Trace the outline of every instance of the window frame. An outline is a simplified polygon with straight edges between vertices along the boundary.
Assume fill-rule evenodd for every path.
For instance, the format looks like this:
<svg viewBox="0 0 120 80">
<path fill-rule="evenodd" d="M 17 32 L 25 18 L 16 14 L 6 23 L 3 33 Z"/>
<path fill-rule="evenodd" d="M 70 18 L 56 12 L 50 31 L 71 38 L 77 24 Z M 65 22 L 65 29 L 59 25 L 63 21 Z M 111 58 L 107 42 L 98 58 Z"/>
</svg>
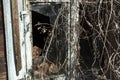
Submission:
<svg viewBox="0 0 120 80">
<path fill-rule="evenodd" d="M 12 25 L 13 27 L 12 20 L 11 0 L 3 0 L 3 4 L 4 18 L 5 31 L 6 45 L 6 51 L 8 71 L 8 78 L 9 80 L 26 79 L 29 77 L 30 80 L 32 78 L 30 77 L 29 76 L 29 70 L 32 69 L 32 38 L 31 19 L 30 7 L 29 0 L 17 0 L 18 4 L 18 10 L 19 24 L 20 42 L 21 61 L 22 67 L 20 71 L 18 76 L 16 75 L 16 71 L 14 53 L 14 45 L 13 34 Z M 78 26 L 77 22 L 79 21 L 79 2 L 81 2 L 81 0 L 74 0 L 71 2 L 72 0 L 33 0 L 36 2 L 44 2 L 42 3 L 51 2 L 70 2 L 71 8 L 69 9 L 70 13 L 68 15 L 68 22 L 70 26 L 69 28 L 68 26 L 68 32 L 67 32 L 69 36 L 68 37 L 68 55 L 68 66 L 71 66 L 67 68 L 70 69 L 71 69 L 74 67 L 70 65 L 75 61 L 77 56 L 75 55 L 74 55 L 78 46 L 76 42 L 78 41 L 78 36 L 80 35 L 75 35 L 78 33 L 75 31 L 77 24 Z M 71 46 L 75 46 L 75 47 L 71 49 L 70 45 Z M 70 71 L 69 73 L 68 71 L 68 75 L 71 75 Z M 71 38 L 72 36 L 73 40 L 71 41 L 70 37 Z M 70 34 L 72 33 L 70 32 L 76 32 L 74 33 Z M 71 44 L 74 43 L 76 44 Z M 71 21 L 72 19 L 72 23 Z M 72 27 L 72 31 L 71 29 Z M 59 77 L 58 79 L 60 79 Z M 74 10 L 75 9 L 77 10 Z"/>
</svg>

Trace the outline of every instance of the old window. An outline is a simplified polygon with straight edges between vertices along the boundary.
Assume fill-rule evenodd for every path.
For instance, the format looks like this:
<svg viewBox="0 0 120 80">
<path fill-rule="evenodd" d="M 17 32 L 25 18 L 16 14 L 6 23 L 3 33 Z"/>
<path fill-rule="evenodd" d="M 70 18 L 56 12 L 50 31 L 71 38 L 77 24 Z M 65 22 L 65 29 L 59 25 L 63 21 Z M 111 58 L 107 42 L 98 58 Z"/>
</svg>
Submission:
<svg viewBox="0 0 120 80">
<path fill-rule="evenodd" d="M 65 69 L 67 68 L 67 64 L 64 64 L 68 62 L 66 61 L 67 55 L 67 46 L 68 46 L 66 33 L 69 25 L 68 26 L 68 22 L 69 16 L 68 18 L 69 3 L 65 2 L 37 2 L 30 0 L 30 5 L 32 17 L 32 26 L 33 44 L 33 66 L 34 78 L 36 79 L 45 78 L 45 79 L 49 78 L 54 79 L 58 74 L 58 76 L 62 75 L 66 72 Z"/>
<path fill-rule="evenodd" d="M 58 80 L 82 80 L 109 79 L 119 79 L 119 55 L 120 50 L 119 43 L 120 42 L 119 37 L 120 36 L 119 31 L 119 20 L 120 14 L 119 16 L 120 11 L 118 10 L 120 1 L 114 0 L 96 0 L 98 1 L 90 0 L 17 0 L 17 2 L 13 0 L 11 5 L 10 1 L 4 0 L 3 3 L 7 5 L 7 8 L 4 4 L 4 13 L 6 40 L 6 45 L 8 72 L 8 78 L 12 80 L 15 79 L 36 79 L 49 80 L 53 79 Z M 17 4 L 18 10 L 14 9 L 17 6 L 12 4 L 18 3 Z M 17 28 L 14 26 L 19 26 Z"/>
</svg>

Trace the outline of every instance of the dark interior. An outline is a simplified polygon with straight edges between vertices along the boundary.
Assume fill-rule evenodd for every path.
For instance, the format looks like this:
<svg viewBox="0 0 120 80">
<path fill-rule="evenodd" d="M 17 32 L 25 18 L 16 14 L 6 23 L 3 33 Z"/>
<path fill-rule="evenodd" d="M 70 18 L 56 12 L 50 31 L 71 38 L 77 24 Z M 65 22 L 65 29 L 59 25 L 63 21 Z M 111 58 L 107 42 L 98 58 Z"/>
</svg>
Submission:
<svg viewBox="0 0 120 80">
<path fill-rule="evenodd" d="M 32 27 L 33 41 L 33 46 L 36 46 L 42 49 L 44 48 L 45 42 L 49 32 L 50 26 L 50 21 L 49 17 L 34 11 L 32 11 Z M 42 31 L 44 27 L 45 30 L 46 28 L 46 32 L 44 32 Z M 36 25 L 37 23 L 41 23 L 41 25 Z"/>
</svg>

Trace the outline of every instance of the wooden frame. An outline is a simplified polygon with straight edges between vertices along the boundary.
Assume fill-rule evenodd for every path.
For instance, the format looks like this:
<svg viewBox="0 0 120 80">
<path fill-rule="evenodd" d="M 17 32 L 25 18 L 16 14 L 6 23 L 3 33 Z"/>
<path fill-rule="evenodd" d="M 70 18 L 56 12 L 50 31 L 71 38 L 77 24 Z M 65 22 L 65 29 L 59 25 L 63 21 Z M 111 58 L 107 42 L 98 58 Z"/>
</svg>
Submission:
<svg viewBox="0 0 120 80">
<path fill-rule="evenodd" d="M 7 66 L 8 72 L 8 79 L 11 80 L 17 80 L 16 74 L 15 63 L 14 52 L 13 39 L 13 35 L 12 24 L 11 9 L 11 0 L 3 0 L 3 5 L 4 19 L 5 33 L 5 37 L 6 41 L 5 39 L 6 45 L 6 49 L 7 61 L 7 65 L 8 67 Z"/>
<path fill-rule="evenodd" d="M 20 71 L 18 77 L 16 74 L 15 62 L 14 53 L 13 36 L 12 21 L 11 12 L 12 14 L 11 5 L 12 5 L 11 2 L 13 0 L 3 0 L 4 15 L 5 29 L 6 47 L 7 60 L 8 70 L 8 78 L 9 80 L 26 79 L 30 80 L 31 79 L 29 75 L 27 75 L 32 67 L 32 45 L 31 22 L 30 15 L 31 17 L 29 6 L 29 1 L 33 1 L 33 0 L 21 0 L 17 0 L 18 4 L 18 11 L 19 29 L 20 43 L 21 61 L 22 67 Z M 71 0 L 72 1 L 74 1 L 71 3 L 70 0 L 39 0 L 34 0 L 34 3 L 35 2 L 70 2 L 69 8 L 70 6 L 68 17 L 69 21 L 68 22 L 69 25 L 67 34 L 68 36 L 68 54 L 68 70 L 70 70 L 68 73 L 68 77 L 69 76 L 71 75 L 71 69 L 75 68 L 74 67 L 74 62 L 76 61 L 77 53 L 77 52 L 79 48 L 78 41 L 79 35 L 77 35 L 77 31 L 76 30 L 78 25 L 79 17 L 79 2 L 81 2 L 81 0 Z M 65 80 L 67 76 L 63 75 L 61 78 L 61 76 L 55 79 L 58 80 Z M 71 77 L 67 78 L 70 79 L 70 78 Z M 73 38 L 72 40 L 70 39 Z"/>
<path fill-rule="evenodd" d="M 31 2 L 70 2 L 70 0 L 28 0 Z"/>
</svg>

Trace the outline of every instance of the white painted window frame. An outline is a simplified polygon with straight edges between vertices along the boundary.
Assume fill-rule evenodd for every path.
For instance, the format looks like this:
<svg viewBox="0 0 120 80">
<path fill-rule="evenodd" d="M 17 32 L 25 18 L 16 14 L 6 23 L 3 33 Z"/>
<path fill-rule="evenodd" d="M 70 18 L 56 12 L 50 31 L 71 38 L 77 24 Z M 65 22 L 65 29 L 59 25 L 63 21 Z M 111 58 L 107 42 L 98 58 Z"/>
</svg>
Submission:
<svg viewBox="0 0 120 80">
<path fill-rule="evenodd" d="M 27 5 L 27 0 L 17 0 L 18 2 L 18 11 L 19 21 L 19 25 L 20 41 L 20 45 L 21 59 L 21 63 L 22 67 L 20 71 L 19 70 L 19 75 L 16 74 L 15 60 L 14 55 L 15 57 L 14 48 L 13 31 L 12 27 L 13 29 L 12 25 L 13 27 L 12 20 L 12 3 L 11 5 L 12 1 L 11 3 L 12 0 L 3 0 L 3 6 L 4 18 L 5 34 L 6 49 L 7 63 L 8 76 L 8 80 L 15 80 L 22 79 L 26 79 L 28 71 L 32 68 L 32 41 L 31 37 L 32 39 L 31 33 L 32 35 L 31 31 L 32 32 L 30 23 L 30 21 L 31 23 L 30 18 L 28 14 L 28 10 L 27 12 L 28 9 L 26 9 L 25 5 Z"/>
<path fill-rule="evenodd" d="M 8 80 L 13 80 L 22 79 L 22 78 L 26 79 L 28 71 L 32 68 L 32 35 L 31 31 L 32 33 L 31 22 L 30 17 L 31 17 L 30 13 L 29 9 L 30 11 L 28 4 L 29 6 L 29 0 L 17 0 L 18 2 L 18 8 L 19 24 L 20 41 L 21 58 L 21 61 L 22 67 L 20 71 L 19 70 L 19 74 L 17 77 L 16 72 L 14 55 L 14 51 L 13 48 L 14 50 L 13 39 L 12 21 L 11 12 L 11 1 L 13 0 L 3 0 L 3 4 L 4 18 L 5 29 L 6 47 L 7 60 L 8 76 Z M 70 16 L 70 14 L 68 14 L 68 18 L 74 21 L 71 23 L 69 22 L 71 21 L 67 21 L 71 24 L 73 24 L 70 26 L 75 26 L 77 24 L 79 16 L 79 10 L 73 10 L 75 9 L 79 9 L 79 2 L 81 2 L 81 0 L 71 0 L 72 1 L 73 1 L 71 13 L 71 15 L 73 15 L 74 16 Z M 69 59 L 68 63 L 68 67 L 71 63 L 71 59 L 72 59 L 74 63 L 74 61 L 76 57 L 74 55 L 76 52 L 76 46 L 74 50 L 74 47 L 73 50 L 68 47 L 69 51 L 68 49 L 68 56 L 71 56 L 67 59 Z M 70 2 L 70 0 L 39 0 L 35 0 L 33 1 L 40 2 Z M 68 43 L 69 45 L 67 46 L 78 45 L 76 44 L 72 44 L 70 40 L 70 37 L 68 37 Z M 75 33 L 73 37 L 74 40 L 72 41 L 73 43 L 76 42 L 76 39 L 75 39 L 77 36 Z M 71 34 L 70 31 L 70 27 L 68 27 L 68 33 Z M 56 78 L 56 80 L 58 80 L 61 78 Z M 68 68 L 70 69 L 73 67 Z M 73 30 L 75 30 L 74 27 Z M 63 80 L 63 78 L 61 79 Z"/>
<path fill-rule="evenodd" d="M 13 46 L 14 48 L 13 43 L 13 34 L 12 25 L 11 10 L 11 3 L 10 5 L 11 1 L 9 0 L 3 0 L 3 6 L 4 20 L 5 34 L 6 49 L 7 60 L 7 64 L 8 68 L 7 66 L 8 74 L 8 79 L 11 80 L 16 80 L 17 79 L 16 76 L 15 62 L 14 59 L 15 61 L 14 56 L 14 50 Z"/>
</svg>

